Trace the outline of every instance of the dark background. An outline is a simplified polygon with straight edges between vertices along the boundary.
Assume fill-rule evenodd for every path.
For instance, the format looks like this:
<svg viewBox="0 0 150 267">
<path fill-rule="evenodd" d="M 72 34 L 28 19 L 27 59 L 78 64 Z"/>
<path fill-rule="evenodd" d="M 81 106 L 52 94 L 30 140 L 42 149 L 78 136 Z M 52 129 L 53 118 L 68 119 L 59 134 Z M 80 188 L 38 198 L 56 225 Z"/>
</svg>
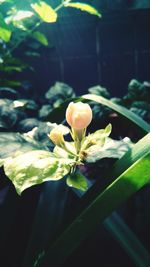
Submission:
<svg viewBox="0 0 150 267">
<path fill-rule="evenodd" d="M 23 73 L 23 78 L 27 78 L 31 79 L 35 92 L 42 93 L 57 81 L 62 81 L 68 84 L 74 88 L 77 94 L 85 93 L 89 87 L 99 84 L 107 88 L 110 92 L 112 96 L 121 96 L 126 93 L 128 84 L 131 79 L 135 78 L 141 81 L 150 80 L 150 1 L 96 1 L 92 2 L 95 6 L 102 14 L 101 20 L 95 16 L 88 14 L 84 12 L 69 8 L 63 8 L 59 13 L 58 21 L 53 24 L 43 24 L 40 29 L 45 33 L 49 40 L 49 48 L 41 48 L 41 58 L 30 59 L 29 63 L 35 67 L 35 72 Z M 56 3 L 52 6 L 56 7 Z M 92 1 L 85 2 L 91 3 Z"/>
</svg>

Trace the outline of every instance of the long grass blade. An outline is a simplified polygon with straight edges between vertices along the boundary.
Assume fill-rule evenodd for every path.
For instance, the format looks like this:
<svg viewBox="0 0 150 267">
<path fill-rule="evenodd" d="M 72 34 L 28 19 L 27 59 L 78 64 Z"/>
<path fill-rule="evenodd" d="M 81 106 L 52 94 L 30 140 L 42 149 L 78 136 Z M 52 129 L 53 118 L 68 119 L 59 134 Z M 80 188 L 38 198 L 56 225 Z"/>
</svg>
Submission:
<svg viewBox="0 0 150 267">
<path fill-rule="evenodd" d="M 97 192 L 98 185 L 93 186 L 83 197 L 82 209 L 80 211 L 69 225 L 69 226 L 65 228 L 61 235 L 51 244 L 39 266 L 42 267 L 46 267 L 51 266 L 55 267 L 60 266 L 65 260 L 80 244 L 84 239 L 92 233 L 94 229 L 98 226 L 99 222 L 103 221 L 107 216 L 124 202 L 134 193 L 150 181 L 150 134 L 148 134 L 138 142 L 131 150 L 126 153 L 124 157 L 119 160 L 115 165 L 111 173 L 105 178 L 107 181 L 103 188 L 99 188 Z"/>
<path fill-rule="evenodd" d="M 150 132 L 150 125 L 137 115 L 131 111 L 124 107 L 120 105 L 116 104 L 109 100 L 101 96 L 96 95 L 92 94 L 87 94 L 82 96 L 84 99 L 91 100 L 106 106 L 114 110 L 128 119 L 137 125 L 141 128 L 146 132 Z"/>
</svg>

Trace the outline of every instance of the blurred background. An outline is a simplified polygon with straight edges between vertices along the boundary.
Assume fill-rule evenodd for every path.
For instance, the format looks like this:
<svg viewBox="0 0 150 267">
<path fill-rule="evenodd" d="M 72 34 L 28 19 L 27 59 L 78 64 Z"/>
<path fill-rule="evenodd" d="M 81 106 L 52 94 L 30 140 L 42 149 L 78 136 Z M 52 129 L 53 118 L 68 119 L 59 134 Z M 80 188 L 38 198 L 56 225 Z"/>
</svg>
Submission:
<svg viewBox="0 0 150 267">
<path fill-rule="evenodd" d="M 22 78 L 30 77 L 35 89 L 38 93 L 42 93 L 56 81 L 61 81 L 66 83 L 73 87 L 77 94 L 81 94 L 87 91 L 87 88 L 99 84 L 107 88 L 112 96 L 122 96 L 126 92 L 128 83 L 131 79 L 135 78 L 141 81 L 149 80 L 150 70 L 149 66 L 150 58 L 150 1 L 127 1 L 123 0 L 117 1 L 94 0 L 92 3 L 102 14 L 101 20 L 95 16 L 91 16 L 78 10 L 70 9 L 64 9 L 60 10 L 57 23 L 49 25 L 45 24 L 41 26 L 41 31 L 46 34 L 49 41 L 49 47 L 41 50 L 41 55 L 40 59 L 31 59 L 35 69 L 35 73 L 23 73 Z M 51 1 L 55 6 L 57 1 Z M 22 44 L 22 50 L 24 49 Z"/>
</svg>

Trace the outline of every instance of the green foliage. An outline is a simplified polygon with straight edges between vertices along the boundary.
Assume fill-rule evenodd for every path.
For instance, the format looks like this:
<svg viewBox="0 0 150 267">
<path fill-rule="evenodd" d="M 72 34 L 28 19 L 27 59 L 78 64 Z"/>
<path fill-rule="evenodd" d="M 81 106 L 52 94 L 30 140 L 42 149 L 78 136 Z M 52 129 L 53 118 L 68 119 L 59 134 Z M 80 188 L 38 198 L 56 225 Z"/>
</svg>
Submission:
<svg viewBox="0 0 150 267">
<path fill-rule="evenodd" d="M 90 134 L 83 140 L 82 149 L 86 149 L 95 145 L 97 145 L 101 147 L 102 146 L 105 144 L 106 139 L 110 134 L 112 130 L 112 127 L 110 123 L 109 125 L 107 125 L 105 129 L 102 129 L 98 130 L 95 132 L 91 134 Z"/>
<path fill-rule="evenodd" d="M 1 13 L 0 15 L 0 38 L 7 43 L 8 42 L 10 41 L 11 35 L 12 34 L 11 29 L 5 22 L 4 18 L 3 17 Z"/>
<path fill-rule="evenodd" d="M 109 99 L 110 98 L 110 94 L 107 89 L 99 85 L 95 86 L 94 86 L 88 89 L 89 93 L 92 94 L 98 95 Z"/>
<path fill-rule="evenodd" d="M 121 158 L 132 146 L 133 145 L 129 138 L 125 138 L 121 140 L 114 140 L 108 137 L 104 145 L 104 146 L 93 145 L 86 151 L 86 155 L 85 160 L 87 163 L 95 163 L 100 160 L 104 158 Z"/>
<path fill-rule="evenodd" d="M 5 133 L 0 133 L 0 166 L 4 165 L 6 159 L 13 157 L 17 155 L 23 154 L 24 152 L 31 151 L 36 149 L 36 150 L 41 148 L 41 145 L 32 138 L 30 138 L 30 139 L 25 136 L 18 133 L 7 133 L 3 132 Z"/>
<path fill-rule="evenodd" d="M 42 33 L 38 31 L 34 31 L 36 32 L 33 32 L 32 37 L 39 41 L 39 42 L 45 46 L 48 46 L 48 41 L 45 35 Z"/>
<path fill-rule="evenodd" d="M 39 111 L 39 116 L 41 119 L 45 119 L 50 120 L 51 114 L 52 113 L 53 115 L 54 110 L 60 107 L 61 109 L 61 105 L 66 101 L 75 97 L 75 93 L 73 89 L 73 88 L 66 84 L 61 82 L 57 82 L 46 92 L 45 97 L 47 100 L 49 104 L 43 105 L 42 107 Z M 60 114 L 59 115 L 60 117 Z"/>
<path fill-rule="evenodd" d="M 86 179 L 81 173 L 77 172 L 76 173 L 72 173 L 74 174 L 68 176 L 66 181 L 68 186 L 73 187 L 80 190 L 85 191 L 88 189 L 88 183 Z"/>
<path fill-rule="evenodd" d="M 38 105 L 33 100 L 23 99 L 11 100 L 18 98 L 17 90 L 16 92 L 14 89 L 9 88 L 5 87 L 7 88 L 0 88 L 0 97 L 4 99 L 0 99 L 0 121 L 3 126 L 3 130 L 5 129 L 9 129 L 9 131 L 13 131 L 13 127 L 18 128 L 21 118 L 22 119 L 26 117 L 28 113 L 32 112 L 32 113 L 37 111 L 38 107 Z M 7 96 L 7 100 L 6 98 Z"/>
<path fill-rule="evenodd" d="M 56 180 L 62 179 L 65 175 L 69 173 L 70 169 L 69 163 L 73 163 L 73 160 L 69 159 L 65 159 L 55 157 L 51 152 L 43 150 L 36 150 L 34 151 L 30 151 L 15 157 L 6 159 L 4 163 L 4 169 L 6 174 L 10 179 L 13 183 L 15 187 L 18 194 L 21 194 L 25 189 L 37 184 L 47 181 Z"/>
<path fill-rule="evenodd" d="M 95 163 L 100 160 L 104 158 L 120 158 L 132 147 L 132 143 L 129 138 L 125 138 L 121 140 L 114 140 L 107 137 L 110 135 L 112 128 L 110 123 L 105 129 L 98 130 L 94 133 L 93 134 L 89 134 L 84 140 L 81 149 L 81 153 L 83 156 L 86 163 Z"/>
<path fill-rule="evenodd" d="M 53 102 L 55 100 L 54 108 L 57 108 L 60 104 L 61 103 L 66 100 L 70 98 L 74 98 L 75 97 L 75 93 L 72 88 L 73 87 L 71 87 L 64 83 L 60 82 L 56 82 L 46 93 L 45 96 L 46 98 Z M 57 104 L 56 100 L 60 101 L 61 102 Z"/>
<path fill-rule="evenodd" d="M 87 190 L 87 182 L 84 177 L 80 174 L 73 171 L 76 166 L 81 164 L 81 162 L 85 157 L 84 153 L 90 157 L 90 153 L 89 149 L 94 147 L 93 142 L 96 144 L 96 149 L 100 150 L 104 145 L 106 139 L 111 131 L 111 125 L 108 125 L 104 130 L 100 130 L 84 139 L 81 149 L 81 154 L 77 156 L 74 144 L 73 142 L 65 142 L 65 146 L 62 148 L 58 146 L 55 146 L 53 153 L 45 150 L 47 149 L 45 142 L 38 142 L 36 136 L 37 128 L 35 128 L 30 132 L 23 135 L 15 134 L 0 134 L 1 147 L 0 162 L 0 166 L 4 165 L 4 169 L 6 174 L 14 184 L 18 193 L 21 194 L 22 191 L 31 186 L 49 180 L 57 180 L 63 178 L 66 174 L 70 173 L 67 182 L 68 185 L 82 190 Z M 65 133 L 69 131 L 66 127 L 59 125 L 59 130 L 61 126 L 61 132 L 65 131 Z M 52 124 L 51 127 L 56 127 L 57 125 Z M 97 159 L 95 156 L 95 162 Z M 11 148 L 9 151 L 9 146 Z M 54 173 L 52 172 L 54 169 Z"/>
<path fill-rule="evenodd" d="M 51 23 L 56 22 L 57 18 L 57 14 L 53 8 L 45 2 L 43 1 L 39 1 L 38 3 L 32 4 L 31 5 L 31 6 L 34 10 L 44 22 L 49 23 Z"/>
<path fill-rule="evenodd" d="M 150 109 L 150 103 L 149 105 L 150 97 L 150 85 L 148 82 L 144 82 L 142 83 L 137 80 L 133 79 L 134 80 L 131 80 L 128 86 L 128 91 L 126 95 L 121 99 L 120 100 L 120 104 L 128 108 L 133 112 L 140 116 L 141 117 L 149 123 L 150 123 L 150 115 L 149 117 Z"/>
<path fill-rule="evenodd" d="M 91 6 L 91 5 L 79 2 L 70 3 L 69 1 L 65 1 L 64 3 L 65 7 L 71 7 L 76 8 L 89 13 L 93 15 L 95 15 L 99 17 L 100 19 L 101 15 L 94 7 Z"/>
<path fill-rule="evenodd" d="M 20 66 L 16 65 L 15 63 L 12 65 L 7 61 L 12 58 L 13 51 L 17 49 L 23 42 L 27 44 L 28 50 L 24 52 L 24 55 L 34 56 L 39 54 L 33 50 L 37 48 L 37 46 L 31 47 L 31 42 L 28 42 L 29 38 L 31 37 L 38 41 L 41 45 L 48 46 L 48 41 L 46 36 L 42 32 L 35 30 L 43 23 L 53 23 L 57 21 L 58 16 L 57 11 L 65 6 L 65 1 L 63 2 L 54 9 L 49 4 L 44 1 L 34 1 L 34 3 L 27 2 L 24 7 L 19 1 L 9 0 L 5 1 L 1 0 L 0 5 L 1 5 L 0 22 L 0 38 L 2 41 L 2 45 L 0 48 L 0 71 L 11 75 L 12 72 L 19 72 L 23 71 L 27 67 L 32 70 L 31 66 L 20 64 Z M 13 78 L 7 77 L 9 78 L 1 78 L 1 85 L 6 86 L 16 86 L 16 87 L 20 85 L 19 81 L 9 80 Z M 98 11 L 94 8 L 85 4 L 77 3 L 82 7 L 77 7 L 82 9 L 92 14 L 99 16 Z"/>
<path fill-rule="evenodd" d="M 133 122 L 141 128 L 146 132 L 149 132 L 150 130 L 150 125 L 143 120 L 138 116 L 124 107 L 120 105 L 116 104 L 113 102 L 101 96 L 89 94 L 82 96 L 85 99 L 94 101 L 104 105 L 114 110 L 120 114 L 124 116 L 129 120 Z"/>
<path fill-rule="evenodd" d="M 46 267 L 51 264 L 55 266 L 61 266 L 65 260 L 81 243 L 85 239 L 94 231 L 101 221 L 102 221 L 114 210 L 121 204 L 125 201 L 134 193 L 150 181 L 149 165 L 150 161 L 150 134 L 148 134 L 142 139 L 118 161 L 116 163 L 113 168 L 108 171 L 107 178 L 105 177 L 106 182 L 104 186 L 100 188 L 97 183 L 90 190 L 82 199 L 82 208 L 68 226 L 65 227 L 64 231 L 60 234 L 56 236 L 55 240 L 52 241 L 43 258 L 39 266 L 40 267 L 44 266 Z"/>
</svg>

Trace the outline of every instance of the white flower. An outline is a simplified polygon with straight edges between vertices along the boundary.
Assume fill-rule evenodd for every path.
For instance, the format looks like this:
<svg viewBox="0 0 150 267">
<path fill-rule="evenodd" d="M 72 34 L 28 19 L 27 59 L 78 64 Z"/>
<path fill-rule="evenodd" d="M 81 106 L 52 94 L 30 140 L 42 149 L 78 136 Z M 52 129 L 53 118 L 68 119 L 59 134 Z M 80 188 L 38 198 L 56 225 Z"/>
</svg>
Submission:
<svg viewBox="0 0 150 267">
<path fill-rule="evenodd" d="M 87 127 L 90 123 L 92 119 L 92 111 L 89 105 L 81 102 L 73 103 L 72 101 L 68 106 L 66 112 L 66 119 L 69 125 L 73 128 L 79 130 L 87 128 Z"/>
</svg>

